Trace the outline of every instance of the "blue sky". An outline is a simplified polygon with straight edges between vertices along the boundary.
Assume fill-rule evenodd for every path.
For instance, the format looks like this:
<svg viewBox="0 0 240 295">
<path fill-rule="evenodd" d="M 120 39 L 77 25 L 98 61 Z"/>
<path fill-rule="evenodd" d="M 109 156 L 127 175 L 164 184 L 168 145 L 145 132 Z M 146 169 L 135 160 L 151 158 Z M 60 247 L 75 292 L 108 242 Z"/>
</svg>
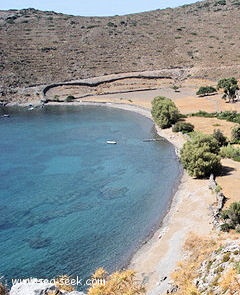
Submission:
<svg viewBox="0 0 240 295">
<path fill-rule="evenodd" d="M 120 15 L 132 13 L 140 12 L 169 7 L 174 7 L 195 2 L 197 1 L 192 0 L 171 0 L 167 1 L 159 0 L 64 0 L 21 0 L 1 0 L 0 5 L 0 10 L 14 9 L 31 8 L 54 11 L 69 14 L 85 16 L 101 16 Z"/>
</svg>

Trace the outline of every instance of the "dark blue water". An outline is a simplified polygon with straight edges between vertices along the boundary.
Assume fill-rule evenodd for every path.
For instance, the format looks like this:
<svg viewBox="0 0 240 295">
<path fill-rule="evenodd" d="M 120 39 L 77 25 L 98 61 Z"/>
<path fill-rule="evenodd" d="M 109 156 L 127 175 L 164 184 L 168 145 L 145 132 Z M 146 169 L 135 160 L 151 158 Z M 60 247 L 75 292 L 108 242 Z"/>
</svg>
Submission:
<svg viewBox="0 0 240 295">
<path fill-rule="evenodd" d="M 98 267 L 102 266 L 111 271 L 124 265 L 136 249 L 159 223 L 171 201 L 171 195 L 179 177 L 179 169 L 172 146 L 165 141 L 145 143 L 142 139 L 156 137 L 152 121 L 132 112 L 102 107 L 85 107 L 49 107 L 43 110 L 15 112 L 8 118 L 0 118 L 0 170 L 1 174 L 0 189 L 0 274 L 8 278 L 24 278 L 28 277 L 51 278 L 61 274 L 86 277 Z M 118 141 L 117 145 L 105 144 L 110 138 Z"/>
</svg>

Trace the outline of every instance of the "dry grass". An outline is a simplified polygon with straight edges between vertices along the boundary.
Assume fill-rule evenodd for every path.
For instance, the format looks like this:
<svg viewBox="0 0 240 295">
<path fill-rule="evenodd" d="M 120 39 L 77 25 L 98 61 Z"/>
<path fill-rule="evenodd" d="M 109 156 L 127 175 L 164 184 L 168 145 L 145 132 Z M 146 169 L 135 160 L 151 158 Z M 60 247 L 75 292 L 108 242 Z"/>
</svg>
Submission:
<svg viewBox="0 0 240 295">
<path fill-rule="evenodd" d="M 189 122 L 194 125 L 195 129 L 196 130 L 202 132 L 206 134 L 212 134 L 216 129 L 220 129 L 225 136 L 230 140 L 231 138 L 231 129 L 237 124 L 223 120 L 220 120 L 216 118 L 211 118 L 193 117 L 189 117 L 185 120 L 188 122 Z"/>
<path fill-rule="evenodd" d="M 194 278 L 196 278 L 198 274 L 198 270 L 201 264 L 208 256 L 211 253 L 220 246 L 220 241 L 216 239 L 212 239 L 208 237 L 204 238 L 205 237 L 200 237 L 194 233 L 191 233 L 185 243 L 184 249 L 188 254 L 188 258 L 179 263 L 178 268 L 172 275 L 174 282 L 181 288 L 177 291 L 176 295 L 185 295 L 187 294 L 196 295 L 200 294 L 197 289 L 193 283 Z"/>
</svg>

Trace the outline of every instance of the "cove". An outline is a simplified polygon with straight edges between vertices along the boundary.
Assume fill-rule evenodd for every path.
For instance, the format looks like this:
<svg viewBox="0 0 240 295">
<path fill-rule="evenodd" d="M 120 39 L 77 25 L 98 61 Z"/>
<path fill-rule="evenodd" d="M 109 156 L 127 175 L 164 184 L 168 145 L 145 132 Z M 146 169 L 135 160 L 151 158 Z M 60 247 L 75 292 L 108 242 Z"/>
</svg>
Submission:
<svg viewBox="0 0 240 295">
<path fill-rule="evenodd" d="M 181 169 L 175 155 L 173 146 L 165 140 L 154 142 L 143 142 L 144 139 L 157 137 L 152 121 L 134 112 L 105 107 L 87 106 L 47 106 L 43 109 L 36 110 L 8 109 L 10 117 L 1 119 L 0 124 L 0 168 L 1 175 L 0 190 L 0 273 L 8 279 L 33 277 L 42 278 L 51 278 L 64 274 L 86 278 L 98 267 L 104 267 L 109 271 L 113 271 L 125 265 L 136 250 L 154 231 L 161 222 L 169 207 L 181 173 Z M 117 145 L 106 144 L 107 140 L 117 140 Z"/>
</svg>

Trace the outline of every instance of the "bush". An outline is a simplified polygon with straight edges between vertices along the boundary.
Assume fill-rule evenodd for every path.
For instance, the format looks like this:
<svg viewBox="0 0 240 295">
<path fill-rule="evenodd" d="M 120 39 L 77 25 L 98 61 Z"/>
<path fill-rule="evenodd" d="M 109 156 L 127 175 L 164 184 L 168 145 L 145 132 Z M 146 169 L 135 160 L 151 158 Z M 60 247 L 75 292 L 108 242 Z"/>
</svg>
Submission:
<svg viewBox="0 0 240 295">
<path fill-rule="evenodd" d="M 225 223 L 220 226 L 220 230 L 224 232 L 229 232 L 231 228 L 229 224 L 227 223 Z"/>
<path fill-rule="evenodd" d="M 235 202 L 230 205 L 228 211 L 227 209 L 227 213 L 231 221 L 231 222 L 234 226 L 235 227 L 240 224 L 240 202 Z"/>
<path fill-rule="evenodd" d="M 228 145 L 221 148 L 220 153 L 221 157 L 225 158 L 229 158 L 234 160 L 235 161 L 239 161 L 240 163 L 240 148 L 236 148 L 229 144 Z"/>
<path fill-rule="evenodd" d="M 71 95 L 70 95 L 66 97 L 65 101 L 68 102 L 73 102 L 75 99 L 75 97 Z"/>
<path fill-rule="evenodd" d="M 225 229 L 228 229 L 228 231 L 231 229 L 236 229 L 234 230 L 239 231 L 240 227 L 240 202 L 233 202 L 235 203 L 231 203 L 228 209 L 223 211 L 222 210 L 221 217 L 225 219 L 230 221 L 225 223 L 221 226 L 221 230 L 226 231 Z M 223 229 L 222 227 L 223 225 Z"/>
<path fill-rule="evenodd" d="M 181 161 L 184 167 L 191 176 L 198 178 L 209 177 L 212 173 L 217 174 L 221 168 L 220 157 L 218 156 L 219 150 L 218 143 L 214 137 L 210 135 L 201 135 L 199 134 L 192 139 L 192 140 L 185 143 L 181 151 Z"/>
<path fill-rule="evenodd" d="M 209 118 L 213 118 L 215 117 L 221 120 L 224 120 L 240 124 L 240 113 L 238 113 L 235 111 L 227 111 L 216 113 L 210 113 L 203 111 L 200 110 L 199 112 L 193 113 L 190 115 L 193 116 Z"/>
<path fill-rule="evenodd" d="M 190 124 L 192 123 L 184 122 L 178 122 L 172 127 L 172 131 L 175 132 L 177 132 L 188 133 L 193 131 L 194 129 L 194 125 Z"/>
<path fill-rule="evenodd" d="M 228 142 L 227 139 L 221 131 L 220 129 L 216 129 L 218 130 L 214 130 L 213 135 L 213 137 L 217 140 L 219 147 L 226 146 Z"/>
<path fill-rule="evenodd" d="M 235 126 L 232 130 L 232 135 L 231 133 L 232 137 L 232 141 L 237 143 L 238 142 L 240 141 L 240 125 Z"/>
<path fill-rule="evenodd" d="M 192 113 L 191 116 L 203 117 L 207 118 L 211 118 L 216 117 L 216 113 L 209 113 L 205 111 L 199 110 L 201 111 L 195 112 L 197 113 Z"/>
<path fill-rule="evenodd" d="M 204 86 L 200 87 L 198 91 L 195 93 L 200 96 L 204 96 L 206 95 L 215 93 L 217 91 L 214 87 L 210 86 Z"/>
<path fill-rule="evenodd" d="M 165 97 L 160 96 L 153 99 L 152 104 L 152 110 L 151 112 L 154 120 L 158 126 L 164 129 L 165 128 L 169 128 L 173 124 L 177 122 L 180 117 L 179 111 L 178 110 L 174 103 L 169 99 Z"/>
<path fill-rule="evenodd" d="M 240 114 L 235 111 L 225 111 L 223 112 L 217 113 L 217 118 L 220 119 L 225 120 L 236 123 L 240 123 Z"/>
</svg>

